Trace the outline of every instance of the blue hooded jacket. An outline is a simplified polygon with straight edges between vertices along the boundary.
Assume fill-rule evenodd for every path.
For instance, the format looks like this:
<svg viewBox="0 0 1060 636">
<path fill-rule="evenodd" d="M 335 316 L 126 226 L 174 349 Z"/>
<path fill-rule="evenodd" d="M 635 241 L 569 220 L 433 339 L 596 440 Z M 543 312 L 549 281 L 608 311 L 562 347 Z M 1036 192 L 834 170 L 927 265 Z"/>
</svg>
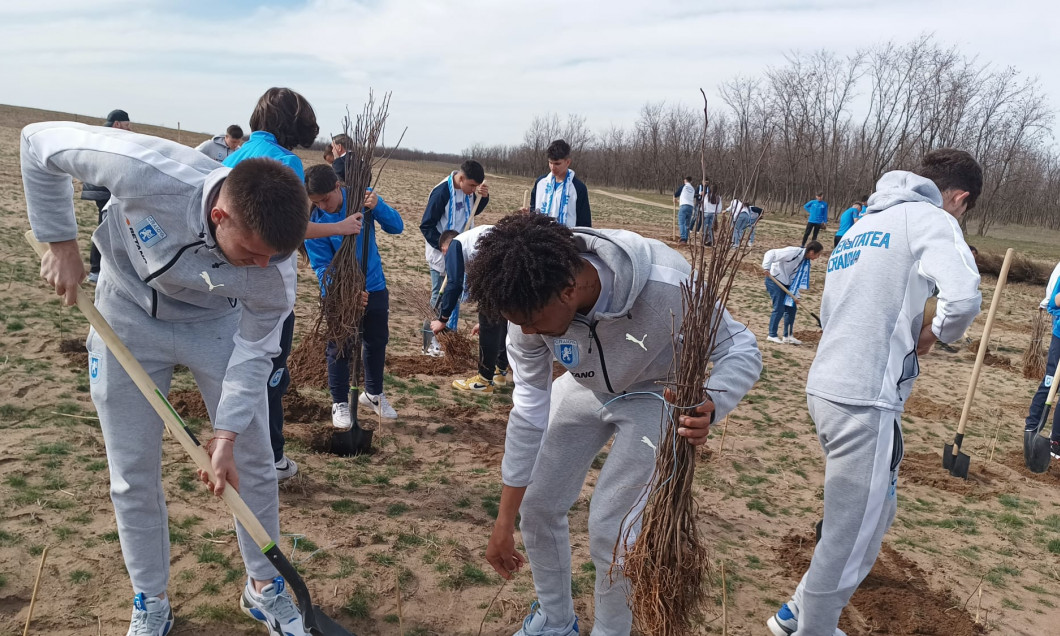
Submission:
<svg viewBox="0 0 1060 636">
<path fill-rule="evenodd" d="M 290 167 L 296 174 L 300 181 L 304 182 L 305 178 L 303 166 L 301 159 L 291 151 L 279 145 L 274 135 L 264 131 L 256 131 L 251 133 L 249 140 L 236 151 L 228 156 L 223 162 L 224 166 L 232 168 L 245 159 L 256 158 L 270 158 Z"/>
<path fill-rule="evenodd" d="M 1055 302 L 1057 294 L 1060 294 L 1060 281 L 1059 279 L 1049 296 L 1049 300 L 1047 310 L 1054 318 L 1053 324 L 1052 335 L 1055 337 L 1060 337 L 1060 307 L 1057 306 Z"/>
<path fill-rule="evenodd" d="M 859 213 L 856 207 L 852 206 L 844 211 L 841 216 L 838 230 L 836 232 L 836 236 L 842 237 L 853 225 L 858 216 Z"/>
<path fill-rule="evenodd" d="M 404 228 L 403 221 L 399 213 L 387 204 L 379 196 L 377 206 L 371 211 L 372 223 L 361 228 L 363 233 L 368 231 L 368 265 L 366 275 L 366 291 L 371 292 L 381 291 L 386 288 L 386 282 L 375 237 L 375 227 L 376 223 L 388 234 L 401 234 Z M 322 294 L 324 287 L 324 275 L 345 237 L 340 235 L 306 240 L 305 245 L 310 262 L 321 284 Z M 343 201 L 342 206 L 336 213 L 328 213 L 315 206 L 312 208 L 310 221 L 317 223 L 336 223 L 346 218 L 347 192 L 345 186 L 342 190 Z M 355 241 L 357 260 L 361 261 L 362 235 L 351 235 L 350 239 Z"/>
<path fill-rule="evenodd" d="M 827 223 L 828 219 L 828 206 L 827 202 L 814 199 L 804 204 L 804 208 L 809 214 L 808 223 L 821 224 Z"/>
</svg>

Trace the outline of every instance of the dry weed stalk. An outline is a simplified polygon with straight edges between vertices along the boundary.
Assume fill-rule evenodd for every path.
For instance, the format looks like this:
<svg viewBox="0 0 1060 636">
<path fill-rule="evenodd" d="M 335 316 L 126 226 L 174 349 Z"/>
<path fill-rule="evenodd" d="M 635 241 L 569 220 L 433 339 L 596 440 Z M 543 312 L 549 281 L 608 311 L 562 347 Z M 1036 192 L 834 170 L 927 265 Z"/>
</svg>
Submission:
<svg viewBox="0 0 1060 636">
<path fill-rule="evenodd" d="M 1025 378 L 1032 379 L 1039 379 L 1045 376 L 1047 361 L 1047 353 L 1044 340 L 1048 328 L 1052 321 L 1046 319 L 1046 316 L 1052 317 L 1045 310 L 1039 309 L 1035 318 L 1029 345 L 1022 358 L 1022 372 Z"/>
<path fill-rule="evenodd" d="M 361 234 L 346 236 L 325 273 L 325 292 L 321 297 L 317 329 L 325 335 L 326 340 L 342 346 L 357 335 L 363 314 L 362 293 L 365 288 L 365 273 L 357 257 L 357 242 L 366 245 L 373 226 L 368 213 Z M 352 120 L 348 113 L 343 122 L 343 132 L 352 140 L 346 159 L 347 216 L 361 213 L 363 208 L 360 204 L 365 192 L 373 183 L 372 176 L 376 151 L 386 123 L 390 96 L 386 93 L 377 107 L 371 91 L 362 113 Z"/>
<path fill-rule="evenodd" d="M 724 317 L 724 309 L 740 265 L 747 252 L 748 231 L 734 247 L 734 223 L 728 214 L 720 216 L 713 249 L 706 248 L 701 233 L 690 239 L 692 274 L 681 286 L 683 317 L 680 330 L 673 334 L 676 368 L 669 383 L 677 405 L 664 407 L 654 472 L 647 493 L 622 522 L 623 530 L 615 546 L 612 577 L 618 567 L 630 580 L 630 603 L 637 630 L 655 636 L 687 636 L 702 619 L 713 571 L 710 548 L 700 536 L 696 520 L 697 506 L 692 495 L 696 460 L 696 448 L 677 435 L 679 415 L 689 414 L 706 399 L 709 360 L 717 344 L 718 331 Z M 762 157 L 744 181 L 742 199 L 753 186 Z M 705 131 L 709 122 L 706 99 L 704 94 Z"/>
<path fill-rule="evenodd" d="M 445 330 L 437 338 L 443 349 L 448 366 L 452 371 L 457 372 L 477 367 L 478 359 L 478 346 L 465 332 Z M 429 292 L 418 290 L 407 294 L 408 302 L 425 321 L 425 329 L 429 321 L 437 318 L 437 310 L 431 305 Z"/>
</svg>

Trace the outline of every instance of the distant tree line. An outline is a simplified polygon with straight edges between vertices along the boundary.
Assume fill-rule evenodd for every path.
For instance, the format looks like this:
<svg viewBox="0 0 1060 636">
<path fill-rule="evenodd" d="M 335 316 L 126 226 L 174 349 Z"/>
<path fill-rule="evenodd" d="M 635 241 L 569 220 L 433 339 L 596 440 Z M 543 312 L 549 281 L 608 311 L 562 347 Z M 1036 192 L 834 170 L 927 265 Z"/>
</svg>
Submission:
<svg viewBox="0 0 1060 636">
<path fill-rule="evenodd" d="M 756 196 L 759 203 L 790 214 L 820 190 L 836 213 L 872 190 L 877 179 L 887 170 L 915 168 L 921 155 L 937 147 L 957 147 L 971 152 L 984 167 L 984 187 L 978 205 L 961 220 L 966 230 L 985 235 L 996 222 L 1060 228 L 1060 158 L 1052 144 L 1053 114 L 1036 79 L 1022 77 L 1015 69 L 994 67 L 925 37 L 907 44 L 882 44 L 844 58 L 828 51 L 790 54 L 784 66 L 766 69 L 760 77 L 739 77 L 718 86 L 724 105 L 712 104 L 705 138 L 702 108 L 662 102 L 646 102 L 632 128 L 614 126 L 594 133 L 583 116 L 550 114 L 534 117 L 519 145 L 470 146 L 463 155 L 480 160 L 489 171 L 534 176 L 544 172 L 544 151 L 550 141 L 562 137 L 572 146 L 577 174 L 591 186 L 672 191 L 684 175 L 701 176 L 700 149 L 704 144 L 708 175 L 726 196 L 743 187 L 754 164 L 762 157 Z M 420 158 L 413 151 L 403 157 Z"/>
</svg>

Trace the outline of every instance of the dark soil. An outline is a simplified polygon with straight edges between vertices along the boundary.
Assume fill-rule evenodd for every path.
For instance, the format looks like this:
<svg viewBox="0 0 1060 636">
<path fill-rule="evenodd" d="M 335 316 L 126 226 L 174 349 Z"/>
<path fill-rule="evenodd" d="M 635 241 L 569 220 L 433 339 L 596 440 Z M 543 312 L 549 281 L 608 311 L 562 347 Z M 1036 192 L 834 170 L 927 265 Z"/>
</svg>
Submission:
<svg viewBox="0 0 1060 636">
<path fill-rule="evenodd" d="M 925 573 L 913 562 L 885 543 L 873 569 L 856 591 L 841 618 L 839 627 L 851 636 L 866 636 L 870 634 L 953 636 L 971 636 L 982 633 L 982 629 L 951 595 L 948 591 L 934 588 L 928 583 Z M 814 545 L 813 531 L 802 534 L 791 532 L 775 550 L 777 561 L 785 572 L 794 579 L 800 578 L 810 564 Z"/>
<path fill-rule="evenodd" d="M 69 367 L 75 367 L 85 369 L 88 364 L 88 353 L 86 348 L 84 339 L 80 338 L 72 338 L 60 341 L 58 350 L 67 358 Z"/>
<path fill-rule="evenodd" d="M 906 452 L 899 470 L 899 481 L 907 480 L 913 483 L 932 487 L 961 495 L 972 495 L 983 498 L 1016 489 L 1007 483 L 1008 478 L 999 471 L 997 465 L 982 458 L 972 458 L 967 479 L 951 476 L 948 470 L 943 468 L 941 453 L 928 452 L 912 453 Z"/>
</svg>

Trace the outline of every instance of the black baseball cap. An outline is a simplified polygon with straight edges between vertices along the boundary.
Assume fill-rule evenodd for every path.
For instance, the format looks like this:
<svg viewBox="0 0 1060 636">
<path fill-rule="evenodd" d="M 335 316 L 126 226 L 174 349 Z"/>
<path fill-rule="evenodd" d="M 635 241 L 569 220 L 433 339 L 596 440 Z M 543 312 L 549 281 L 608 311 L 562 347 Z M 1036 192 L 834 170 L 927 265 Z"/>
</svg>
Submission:
<svg viewBox="0 0 1060 636">
<path fill-rule="evenodd" d="M 104 125 L 107 126 L 112 126 L 116 122 L 129 122 L 130 120 L 129 116 L 126 111 L 119 109 L 115 109 L 110 112 Z"/>
</svg>

